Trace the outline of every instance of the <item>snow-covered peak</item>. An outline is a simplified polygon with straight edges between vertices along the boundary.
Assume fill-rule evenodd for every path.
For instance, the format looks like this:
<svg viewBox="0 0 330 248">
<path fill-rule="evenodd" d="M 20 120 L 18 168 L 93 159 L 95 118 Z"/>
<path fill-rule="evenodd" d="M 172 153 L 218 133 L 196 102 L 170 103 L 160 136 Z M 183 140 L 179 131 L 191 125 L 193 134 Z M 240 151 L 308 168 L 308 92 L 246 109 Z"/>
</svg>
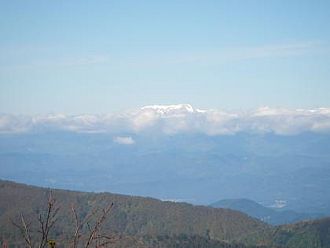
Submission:
<svg viewBox="0 0 330 248">
<path fill-rule="evenodd" d="M 194 108 L 189 104 L 178 104 L 176 105 L 150 105 L 142 107 L 141 110 L 152 110 L 160 114 L 179 113 L 191 113 L 195 112 Z"/>
</svg>

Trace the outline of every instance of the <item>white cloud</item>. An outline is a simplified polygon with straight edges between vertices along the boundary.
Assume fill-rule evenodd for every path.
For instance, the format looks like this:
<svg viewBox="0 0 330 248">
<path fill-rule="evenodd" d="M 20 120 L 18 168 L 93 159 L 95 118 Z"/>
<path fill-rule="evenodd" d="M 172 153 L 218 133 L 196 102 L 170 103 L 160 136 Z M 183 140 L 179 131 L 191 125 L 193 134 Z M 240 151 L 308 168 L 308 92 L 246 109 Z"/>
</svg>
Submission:
<svg viewBox="0 0 330 248">
<path fill-rule="evenodd" d="M 330 133 L 330 108 L 304 109 L 291 109 L 263 107 L 252 111 L 232 112 L 217 110 L 202 110 L 196 109 L 188 104 L 180 104 L 178 105 L 157 105 L 147 106 L 140 109 L 119 114 L 107 115 L 78 115 L 74 116 L 59 114 L 54 115 L 30 116 L 0 115 L 0 133 L 15 133 L 33 131 L 62 130 L 74 132 L 91 133 L 111 133 L 115 134 L 126 133 L 157 132 L 163 134 L 190 133 L 201 133 L 209 135 L 225 135 L 234 134 L 239 132 L 260 133 L 273 133 L 281 135 L 292 135 L 304 132 Z M 115 140 L 127 144 L 135 141 L 126 137 L 119 137 L 120 138 L 127 138 Z"/>
<path fill-rule="evenodd" d="M 29 131 L 31 128 L 31 118 L 27 117 L 10 115 L 0 115 L 0 134 L 3 133 L 21 133 Z"/>
<path fill-rule="evenodd" d="M 116 136 L 118 137 L 114 137 L 113 141 L 116 143 L 126 145 L 131 145 L 135 144 L 135 140 L 131 137 L 130 136 L 126 137 Z"/>
<path fill-rule="evenodd" d="M 141 67 L 158 67 L 166 65 L 195 64 L 212 64 L 210 65 L 219 64 L 224 64 L 248 60 L 259 60 L 273 58 L 289 58 L 303 56 L 309 54 L 314 54 L 321 53 L 329 50 L 329 44 L 321 41 L 307 40 L 303 40 L 298 42 L 280 43 L 268 43 L 252 46 L 247 45 L 237 46 L 226 46 L 211 50 L 202 50 L 198 52 L 184 51 L 179 53 L 176 51 L 156 54 L 158 55 L 152 57 L 148 56 L 138 56 L 134 59 L 130 61 L 130 65 L 140 68 Z"/>
<path fill-rule="evenodd" d="M 305 41 L 298 43 L 276 44 L 267 44 L 259 46 L 251 47 L 238 47 L 227 49 L 228 53 L 225 53 L 227 59 L 234 59 L 236 60 L 251 59 L 272 58 L 277 57 L 288 57 L 297 56 L 305 54 L 309 52 L 314 52 L 321 48 L 322 48 L 323 44 L 321 42 Z"/>
</svg>

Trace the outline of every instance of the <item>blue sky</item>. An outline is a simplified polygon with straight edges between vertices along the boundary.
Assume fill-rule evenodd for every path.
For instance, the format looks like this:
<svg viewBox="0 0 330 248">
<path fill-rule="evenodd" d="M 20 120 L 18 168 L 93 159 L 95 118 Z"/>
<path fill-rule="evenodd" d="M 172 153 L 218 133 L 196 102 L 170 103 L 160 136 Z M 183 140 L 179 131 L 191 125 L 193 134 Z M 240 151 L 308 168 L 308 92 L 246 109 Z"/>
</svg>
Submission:
<svg viewBox="0 0 330 248">
<path fill-rule="evenodd" d="M 330 107 L 330 2 L 326 0 L 308 1 L 256 0 L 228 1 L 182 1 L 110 1 L 60 1 L 34 1 L 0 0 L 0 112 L 6 113 L 29 114 L 56 112 L 72 114 L 114 112 L 152 104 L 166 104 L 189 103 L 199 108 L 246 109 L 263 106 L 295 108 Z"/>
</svg>

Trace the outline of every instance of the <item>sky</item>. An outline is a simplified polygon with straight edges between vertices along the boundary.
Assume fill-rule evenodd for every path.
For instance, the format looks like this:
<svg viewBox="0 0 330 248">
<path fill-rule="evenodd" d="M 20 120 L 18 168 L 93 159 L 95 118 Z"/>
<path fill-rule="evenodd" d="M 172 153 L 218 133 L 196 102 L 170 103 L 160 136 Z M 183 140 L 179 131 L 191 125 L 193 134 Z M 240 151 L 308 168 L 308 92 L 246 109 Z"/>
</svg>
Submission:
<svg viewBox="0 0 330 248">
<path fill-rule="evenodd" d="M 201 1 L 169 0 L 165 1 L 91 0 L 80 1 L 76 0 L 38 1 L 0 0 L 0 113 L 13 114 L 34 114 L 57 113 L 73 114 L 90 113 L 112 113 L 147 105 L 188 103 L 201 109 L 251 109 L 264 106 L 290 108 L 330 107 L 330 1 L 326 0 L 266 0 L 207 0 Z"/>
</svg>

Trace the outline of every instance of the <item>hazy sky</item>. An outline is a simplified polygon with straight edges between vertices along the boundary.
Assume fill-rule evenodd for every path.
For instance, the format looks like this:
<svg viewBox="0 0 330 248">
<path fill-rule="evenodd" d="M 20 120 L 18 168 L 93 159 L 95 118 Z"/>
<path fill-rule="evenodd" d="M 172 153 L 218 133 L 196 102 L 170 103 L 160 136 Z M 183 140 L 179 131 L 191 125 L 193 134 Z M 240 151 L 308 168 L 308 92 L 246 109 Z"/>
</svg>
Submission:
<svg viewBox="0 0 330 248">
<path fill-rule="evenodd" d="M 165 104 L 188 103 L 200 108 L 245 109 L 268 105 L 274 107 L 330 107 L 330 0 L 323 0 L 254 0 L 225 0 L 182 1 L 178 0 L 154 1 L 68 0 L 44 1 L 0 0 L 0 112 L 29 114 L 55 112 L 74 114 L 79 113 L 102 113 L 118 111 L 150 104 Z"/>
</svg>

